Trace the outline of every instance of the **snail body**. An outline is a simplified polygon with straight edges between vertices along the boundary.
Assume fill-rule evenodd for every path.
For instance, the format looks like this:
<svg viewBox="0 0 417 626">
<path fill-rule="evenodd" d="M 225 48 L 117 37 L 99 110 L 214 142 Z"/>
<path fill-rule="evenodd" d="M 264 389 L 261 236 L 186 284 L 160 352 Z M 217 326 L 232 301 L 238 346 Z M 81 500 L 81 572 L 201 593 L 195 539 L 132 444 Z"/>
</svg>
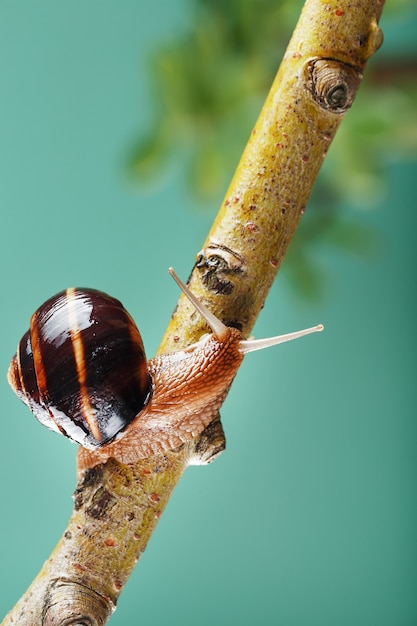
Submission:
<svg viewBox="0 0 417 626">
<path fill-rule="evenodd" d="M 77 467 L 81 472 L 111 458 L 126 464 L 174 449 L 197 436 L 216 416 L 237 371 L 246 353 L 321 330 L 321 326 L 273 338 L 257 340 L 244 340 L 238 330 L 224 325 L 199 301 L 170 269 L 171 275 L 211 328 L 212 332 L 184 350 L 156 356 L 147 361 L 141 337 L 134 321 L 118 300 L 96 290 L 68 289 L 45 302 L 32 316 L 29 330 L 23 337 L 9 367 L 8 378 L 13 389 L 41 423 L 80 444 Z"/>
</svg>

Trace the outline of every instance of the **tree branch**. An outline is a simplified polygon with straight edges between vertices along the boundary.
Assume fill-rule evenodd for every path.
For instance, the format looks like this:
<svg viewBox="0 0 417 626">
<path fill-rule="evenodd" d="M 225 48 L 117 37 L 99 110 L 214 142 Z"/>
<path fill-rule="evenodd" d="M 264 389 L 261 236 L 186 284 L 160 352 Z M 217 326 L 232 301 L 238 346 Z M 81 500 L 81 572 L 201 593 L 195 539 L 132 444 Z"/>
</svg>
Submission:
<svg viewBox="0 0 417 626">
<path fill-rule="evenodd" d="M 324 157 L 344 114 L 353 102 L 366 62 L 383 41 L 377 24 L 384 0 L 329 1 L 307 0 L 277 75 L 210 233 L 197 257 L 190 280 L 191 288 L 219 318 L 248 335 L 261 308 L 301 217 Z M 59 543 L 26 593 L 3 621 L 2 625 L 49 626 L 90 624 L 94 626 L 106 623 L 129 576 L 145 547 L 173 489 L 188 464 L 209 462 L 224 448 L 224 436 L 220 421 L 216 420 L 194 441 L 174 451 L 126 467 L 112 460 L 79 476 L 71 519 Z M 194 342 L 207 330 L 201 319 L 182 296 L 158 352 L 175 350 Z"/>
</svg>

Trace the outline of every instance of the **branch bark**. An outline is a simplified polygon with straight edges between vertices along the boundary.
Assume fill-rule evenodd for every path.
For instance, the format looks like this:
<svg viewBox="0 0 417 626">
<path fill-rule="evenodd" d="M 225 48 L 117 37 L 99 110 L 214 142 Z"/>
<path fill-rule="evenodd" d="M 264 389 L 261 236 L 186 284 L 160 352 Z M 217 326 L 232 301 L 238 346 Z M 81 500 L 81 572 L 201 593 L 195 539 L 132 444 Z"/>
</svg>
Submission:
<svg viewBox="0 0 417 626">
<path fill-rule="evenodd" d="M 304 210 L 317 174 L 340 122 L 355 98 L 366 62 L 382 43 L 382 34 L 377 26 L 384 0 L 307 0 L 279 70 L 212 228 L 196 260 L 190 280 L 190 287 L 220 319 L 248 335 L 260 311 Z M 129 576 L 144 549 L 176 483 L 188 465 L 209 463 L 224 447 L 224 436 L 220 420 L 215 420 L 197 439 L 173 451 L 126 467 L 112 460 L 80 475 L 74 498 L 74 510 L 63 536 L 31 586 L 4 620 L 2 625 L 49 626 L 101 625 L 106 623 Z M 185 298 L 181 297 L 158 352 L 177 350 L 197 340 L 208 329 Z"/>
</svg>

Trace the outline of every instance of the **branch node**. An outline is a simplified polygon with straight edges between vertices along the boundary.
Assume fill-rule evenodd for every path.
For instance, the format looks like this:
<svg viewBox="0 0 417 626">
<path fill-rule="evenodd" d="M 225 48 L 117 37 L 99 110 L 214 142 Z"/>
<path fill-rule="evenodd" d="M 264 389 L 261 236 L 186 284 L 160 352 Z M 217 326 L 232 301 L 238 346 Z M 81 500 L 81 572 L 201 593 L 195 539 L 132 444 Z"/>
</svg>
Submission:
<svg viewBox="0 0 417 626">
<path fill-rule="evenodd" d="M 189 463 L 191 465 L 206 465 L 210 463 L 224 451 L 226 446 L 226 439 L 220 419 L 220 415 L 218 415 L 217 419 L 209 424 L 197 439 L 195 444 L 194 453 L 191 457 Z"/>
<path fill-rule="evenodd" d="M 308 78 L 307 81 L 308 88 L 314 100 L 323 108 L 338 114 L 344 113 L 349 109 L 353 102 L 362 79 L 362 73 L 355 68 L 345 63 L 332 59 L 323 59 L 317 58 L 310 61 L 307 65 Z"/>
<path fill-rule="evenodd" d="M 91 589 L 77 582 L 62 579 L 52 581 L 45 596 L 45 601 L 41 626 L 104 626 L 115 607 L 110 599 L 106 599 L 101 596 Z"/>
<path fill-rule="evenodd" d="M 202 282 L 206 289 L 219 294 L 230 295 L 233 291 L 235 287 L 233 280 L 234 276 L 243 274 L 246 270 L 244 259 L 240 254 L 226 246 L 212 240 L 209 245 L 199 252 L 197 256 L 195 267 L 199 270 Z"/>
</svg>

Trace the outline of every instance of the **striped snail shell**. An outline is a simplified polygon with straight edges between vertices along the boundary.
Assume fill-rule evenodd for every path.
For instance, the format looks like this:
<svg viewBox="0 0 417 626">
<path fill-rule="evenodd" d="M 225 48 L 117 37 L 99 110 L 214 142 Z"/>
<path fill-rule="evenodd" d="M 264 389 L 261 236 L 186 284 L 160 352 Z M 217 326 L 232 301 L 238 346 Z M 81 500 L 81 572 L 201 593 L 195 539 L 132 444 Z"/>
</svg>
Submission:
<svg viewBox="0 0 417 626">
<path fill-rule="evenodd" d="M 19 397 L 25 402 L 40 422 L 49 428 L 62 433 L 69 438 L 87 448 L 94 449 L 110 441 L 131 422 L 148 401 L 151 393 L 151 381 L 147 371 L 146 357 L 141 337 L 134 321 L 118 300 L 96 290 L 71 288 L 57 294 L 41 305 L 31 317 L 30 327 L 21 340 L 9 370 L 9 381 Z"/>
</svg>

